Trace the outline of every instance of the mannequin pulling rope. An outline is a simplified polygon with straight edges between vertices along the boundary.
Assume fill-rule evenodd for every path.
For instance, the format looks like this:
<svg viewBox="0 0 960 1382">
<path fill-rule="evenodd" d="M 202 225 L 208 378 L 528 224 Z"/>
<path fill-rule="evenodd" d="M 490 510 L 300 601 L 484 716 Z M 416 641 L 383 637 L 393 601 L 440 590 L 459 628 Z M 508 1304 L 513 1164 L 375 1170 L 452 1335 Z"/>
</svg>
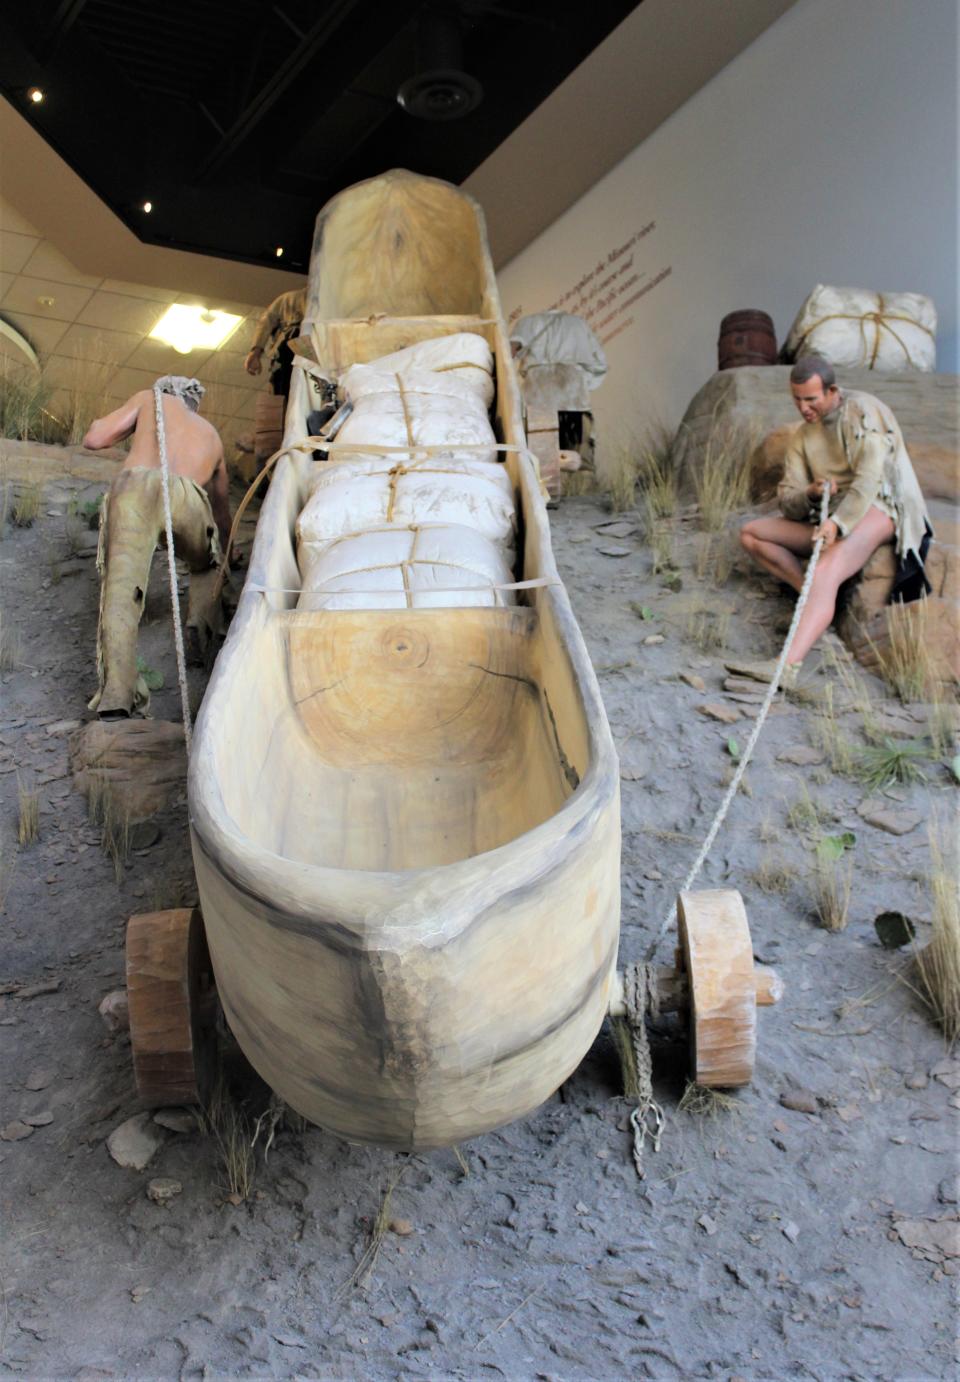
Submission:
<svg viewBox="0 0 960 1382">
<path fill-rule="evenodd" d="M 189 703 L 183 634 L 177 584 L 170 491 L 170 478 L 161 390 L 158 384 L 153 388 L 158 449 L 162 478 L 164 520 L 175 644 L 180 691 L 186 755 L 189 760 L 192 743 L 192 728 Z"/>
</svg>

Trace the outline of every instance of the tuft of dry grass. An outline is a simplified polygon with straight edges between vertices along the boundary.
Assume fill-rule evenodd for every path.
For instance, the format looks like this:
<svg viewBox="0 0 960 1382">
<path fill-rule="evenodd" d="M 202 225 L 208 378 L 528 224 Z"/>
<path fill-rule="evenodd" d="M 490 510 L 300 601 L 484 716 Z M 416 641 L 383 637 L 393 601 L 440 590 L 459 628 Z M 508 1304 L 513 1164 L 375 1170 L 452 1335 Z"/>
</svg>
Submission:
<svg viewBox="0 0 960 1382">
<path fill-rule="evenodd" d="M 89 785 L 87 800 L 89 818 L 93 824 L 100 827 L 102 847 L 112 860 L 117 881 L 122 878 L 124 866 L 130 854 L 131 824 L 129 815 L 120 805 L 109 783 L 102 773 L 92 771 L 88 773 Z"/>
<path fill-rule="evenodd" d="M 371 1228 L 367 1245 L 354 1270 L 348 1279 L 334 1294 L 338 1297 L 355 1287 L 363 1288 L 368 1283 L 373 1271 L 384 1239 L 391 1222 L 392 1196 L 411 1162 L 405 1161 L 390 1179 L 384 1192 Z"/>
<path fill-rule="evenodd" d="M 112 402 L 108 389 L 117 367 L 114 360 L 93 358 L 102 352 L 98 349 L 71 361 L 66 381 L 62 387 L 63 401 L 57 409 L 64 431 L 64 439 L 67 445 L 79 445 L 92 422 L 110 411 Z"/>
<path fill-rule="evenodd" d="M 931 699 L 941 679 L 928 627 L 929 613 L 926 595 L 909 604 L 893 604 L 886 609 L 887 639 L 882 647 L 872 644 L 880 674 L 903 703 L 907 703 Z"/>
<path fill-rule="evenodd" d="M 726 647 L 729 634 L 731 611 L 702 606 L 689 610 L 684 625 L 684 636 L 704 653 L 712 653 Z"/>
<path fill-rule="evenodd" d="M 744 507 L 749 500 L 751 458 L 757 443 L 756 430 L 715 417 L 704 448 L 701 462 L 693 477 L 701 525 L 707 532 L 718 533 L 723 529 L 730 514 Z"/>
<path fill-rule="evenodd" d="M 0 611 L 0 673 L 12 671 L 20 665 L 20 641 L 18 631 Z"/>
<path fill-rule="evenodd" d="M 811 739 L 814 745 L 824 752 L 833 773 L 848 774 L 853 771 L 856 755 L 854 746 L 839 723 L 837 701 L 834 683 L 827 681 L 813 710 L 811 725 Z"/>
<path fill-rule="evenodd" d="M 628 442 L 623 442 L 611 448 L 608 460 L 604 468 L 604 479 L 611 509 L 616 513 L 635 508 L 636 492 L 640 462 L 634 445 Z"/>
<path fill-rule="evenodd" d="M 236 1201 L 246 1201 L 253 1190 L 255 1162 L 251 1129 L 245 1111 L 234 1103 L 221 1077 L 217 1082 L 205 1113 L 208 1129 L 216 1141 L 225 1178 L 225 1193 Z"/>
<path fill-rule="evenodd" d="M 678 1111 L 688 1113 L 693 1116 L 708 1119 L 715 1119 L 722 1114 L 737 1113 L 741 1111 L 740 1105 L 736 1098 L 720 1090 L 688 1081 L 683 1094 L 678 1104 Z"/>
<path fill-rule="evenodd" d="M 791 830 L 801 834 L 808 834 L 819 831 L 824 818 L 823 808 L 811 795 L 803 780 L 793 779 L 799 789 L 798 794 L 788 807 L 786 821 Z"/>
<path fill-rule="evenodd" d="M 766 851 L 762 857 L 758 866 L 748 877 L 764 894 L 786 894 L 797 875 L 797 870 L 777 853 Z"/>
<path fill-rule="evenodd" d="M 913 965 L 917 989 L 951 1048 L 960 1037 L 960 890 L 955 867 L 949 866 L 938 828 L 933 826 L 930 836 L 931 864 L 929 881 L 932 895 L 932 939 L 924 948 L 914 948 Z"/>
<path fill-rule="evenodd" d="M 838 859 L 833 855 L 819 849 L 815 853 L 812 886 L 815 913 L 822 927 L 830 932 L 838 932 L 847 926 L 852 887 L 853 861 L 842 856 Z"/>
<path fill-rule="evenodd" d="M 25 528 L 32 526 L 40 514 L 43 496 L 43 489 L 41 485 L 35 483 L 24 485 L 18 488 L 12 505 L 11 516 L 12 522 L 16 527 Z"/>
<path fill-rule="evenodd" d="M 724 586 L 732 572 L 736 553 L 730 533 L 706 533 L 699 535 L 696 549 L 695 572 L 698 580 L 716 586 Z"/>
<path fill-rule="evenodd" d="M 765 812 L 758 828 L 758 837 L 762 843 L 770 843 L 780 838 L 780 830 L 774 821 L 771 813 L 769 807 Z"/>
<path fill-rule="evenodd" d="M 18 771 L 17 775 L 18 797 L 18 841 L 21 846 L 33 844 L 39 837 L 39 791 L 31 779 L 22 777 Z"/>
<path fill-rule="evenodd" d="M 5 358 L 0 363 L 0 435 L 11 439 L 44 441 L 55 440 L 53 422 L 46 406 L 54 389 L 37 370 L 15 365 Z"/>
</svg>

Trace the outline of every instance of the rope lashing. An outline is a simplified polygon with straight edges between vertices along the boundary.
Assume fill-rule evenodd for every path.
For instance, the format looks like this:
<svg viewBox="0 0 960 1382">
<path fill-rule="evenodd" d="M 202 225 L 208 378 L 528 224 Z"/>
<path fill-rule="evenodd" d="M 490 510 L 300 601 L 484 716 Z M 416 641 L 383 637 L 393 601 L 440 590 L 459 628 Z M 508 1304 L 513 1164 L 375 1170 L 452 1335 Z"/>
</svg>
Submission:
<svg viewBox="0 0 960 1382">
<path fill-rule="evenodd" d="M 172 515 L 170 495 L 170 478 L 161 390 L 157 384 L 153 389 L 157 437 L 161 471 L 165 530 L 172 615 L 186 754 L 189 760 L 192 744 L 192 730 L 186 672 L 186 664 L 176 576 Z"/>
<path fill-rule="evenodd" d="M 808 598 L 823 542 L 821 537 L 815 541 L 787 635 L 759 713 L 735 773 L 718 809 L 702 846 L 679 891 L 687 892 L 700 873 L 742 780 L 779 686 L 789 650 Z M 675 900 L 664 917 L 660 927 L 645 955 L 646 962 L 651 961 L 661 940 L 676 920 L 677 905 Z M 821 496 L 819 526 L 823 525 L 828 515 L 830 492 L 825 488 Z"/>
</svg>

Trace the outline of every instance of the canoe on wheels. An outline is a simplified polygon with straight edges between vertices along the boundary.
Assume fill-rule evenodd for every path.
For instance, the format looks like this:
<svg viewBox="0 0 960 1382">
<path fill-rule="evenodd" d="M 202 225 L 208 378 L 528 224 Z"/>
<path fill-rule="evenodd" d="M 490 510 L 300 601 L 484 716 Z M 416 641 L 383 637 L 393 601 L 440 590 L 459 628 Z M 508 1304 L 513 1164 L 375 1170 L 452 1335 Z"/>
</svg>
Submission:
<svg viewBox="0 0 960 1382">
<path fill-rule="evenodd" d="M 463 443 L 456 427 L 419 451 L 423 427 L 383 462 L 416 485 L 416 461 L 466 471 L 489 465 L 515 516 L 500 544 L 470 521 L 489 513 L 479 500 L 460 523 L 448 524 L 442 504 L 396 532 L 338 533 L 316 558 L 337 573 L 305 600 L 297 525 L 321 473 L 352 465 L 355 494 L 376 445 L 333 441 L 323 462 L 305 448 L 313 375 L 295 370 L 284 443 L 260 516 L 245 588 L 197 721 L 188 778 L 195 869 L 216 984 L 228 1024 L 249 1061 L 280 1096 L 305 1117 L 347 1138 L 407 1149 L 447 1145 L 522 1116 L 545 1100 L 582 1061 L 607 1012 L 618 947 L 620 822 L 617 760 L 595 677 L 551 550 L 547 512 L 534 463 L 526 451 L 519 395 L 480 209 L 469 196 L 439 181 L 396 171 L 341 192 L 318 216 L 303 331 L 318 369 L 334 382 L 354 376 L 358 420 L 365 367 L 388 358 L 408 413 L 424 372 L 397 359 L 425 360 L 448 337 L 466 359 L 436 371 L 442 386 L 475 370 L 493 395 L 489 442 Z M 377 537 L 388 549 L 359 569 L 347 549 Z M 404 548 L 397 593 L 392 544 L 410 531 L 426 560 Z"/>
<path fill-rule="evenodd" d="M 245 587 L 196 724 L 188 778 L 192 843 L 201 909 L 132 918 L 128 932 L 128 987 L 137 1083 L 145 1102 L 203 1101 L 211 1017 L 218 999 L 237 1043 L 267 1084 L 299 1114 L 345 1138 L 406 1150 L 454 1144 L 529 1113 L 554 1092 L 584 1058 L 608 1011 L 644 1028 L 634 978 L 618 974 L 620 821 L 618 763 L 595 676 L 555 563 L 537 463 L 526 448 L 520 398 L 479 206 L 451 185 L 397 170 L 341 192 L 319 215 L 283 446 L 259 520 Z M 659 1011 L 689 1010 L 694 1077 L 704 1083 L 740 1086 L 752 1077 L 757 1004 L 776 1000 L 778 979 L 754 965 L 745 913 L 737 892 L 708 892 L 680 898 L 678 969 L 644 972 L 642 987 Z"/>
</svg>

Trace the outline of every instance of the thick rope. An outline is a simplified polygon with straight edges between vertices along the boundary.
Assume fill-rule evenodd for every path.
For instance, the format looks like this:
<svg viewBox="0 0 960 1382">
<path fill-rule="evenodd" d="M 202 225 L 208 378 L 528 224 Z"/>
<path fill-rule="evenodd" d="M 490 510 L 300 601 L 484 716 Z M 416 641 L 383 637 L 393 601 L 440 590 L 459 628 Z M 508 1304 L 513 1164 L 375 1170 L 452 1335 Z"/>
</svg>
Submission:
<svg viewBox="0 0 960 1382">
<path fill-rule="evenodd" d="M 653 1095 L 652 1078 L 652 1059 L 646 1025 L 647 1016 L 654 1018 L 660 1013 L 654 971 L 646 962 L 628 966 L 624 974 L 624 1002 L 635 1070 L 635 1089 L 627 1090 L 638 1099 L 629 1119 L 633 1135 L 633 1158 L 638 1177 L 645 1179 L 643 1159 L 646 1142 L 649 1137 L 654 1153 L 659 1151 L 665 1114 Z"/>
<path fill-rule="evenodd" d="M 790 648 L 799 622 L 806 605 L 823 542 L 822 536 L 815 542 L 788 632 L 763 703 L 735 773 L 718 809 L 702 846 L 679 891 L 687 892 L 699 874 L 738 790 L 779 686 Z M 658 932 L 645 953 L 645 960 L 649 963 L 663 937 L 676 920 L 677 904 L 675 900 L 664 917 Z M 828 515 L 830 492 L 825 488 L 821 498 L 819 523 L 821 527 Z"/>
<path fill-rule="evenodd" d="M 170 479 L 161 391 L 156 384 L 153 389 L 155 408 L 156 427 L 161 470 L 165 530 L 174 635 L 181 700 L 185 747 L 187 759 L 190 755 L 192 744 L 192 729 L 189 705 L 185 654 L 177 585 L 170 491 Z"/>
</svg>

